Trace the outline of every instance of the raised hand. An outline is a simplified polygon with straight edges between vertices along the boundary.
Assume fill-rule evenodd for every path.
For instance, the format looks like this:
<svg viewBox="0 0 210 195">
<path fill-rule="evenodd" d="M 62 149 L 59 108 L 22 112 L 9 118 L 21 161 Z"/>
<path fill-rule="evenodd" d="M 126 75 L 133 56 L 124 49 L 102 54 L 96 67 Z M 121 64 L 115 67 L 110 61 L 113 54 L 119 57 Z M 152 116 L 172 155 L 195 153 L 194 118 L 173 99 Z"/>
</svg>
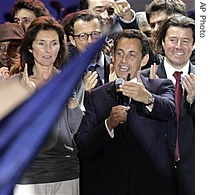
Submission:
<svg viewBox="0 0 210 195">
<path fill-rule="evenodd" d="M 22 76 L 21 83 L 27 86 L 32 89 L 36 89 L 36 84 L 32 81 L 29 79 L 28 73 L 27 68 L 28 70 L 28 66 L 29 65 L 25 64 L 24 70 L 22 74 Z"/>
<path fill-rule="evenodd" d="M 109 78 L 109 82 L 114 81 L 117 79 L 117 76 L 114 69 L 114 65 L 112 64 L 110 64 L 110 69 Z"/>
<path fill-rule="evenodd" d="M 185 75 L 182 79 L 182 83 L 187 92 L 187 94 L 186 99 L 188 103 L 192 104 L 195 100 L 195 75 L 192 73 L 188 74 L 190 75 Z"/>
<path fill-rule="evenodd" d="M 149 91 L 147 90 L 142 82 L 140 75 L 140 71 L 138 71 L 137 74 L 137 82 L 131 81 L 125 81 L 120 87 L 123 94 L 124 95 L 129 97 L 135 100 L 136 101 L 141 102 L 147 104 L 148 102 L 148 100 L 151 95 Z"/>
<path fill-rule="evenodd" d="M 119 16 L 128 21 L 132 20 L 133 16 L 131 10 L 130 4 L 125 0 L 116 0 L 118 1 L 114 1 L 116 2 L 111 5 L 114 7 L 114 11 L 117 16 Z"/>
<path fill-rule="evenodd" d="M 29 76 L 28 75 L 28 70 L 27 72 L 28 67 L 27 69 L 28 65 L 26 63 L 25 65 L 23 75 L 21 81 L 23 84 L 31 88 L 32 89 L 38 89 L 42 87 L 47 81 L 44 76 L 44 74 L 42 78 L 38 78 L 33 75 Z"/>
<path fill-rule="evenodd" d="M 114 44 L 112 43 L 114 42 L 113 39 L 108 39 L 110 40 L 107 40 L 103 46 L 103 50 L 107 55 L 112 56 L 112 52 Z"/>
<path fill-rule="evenodd" d="M 92 71 L 88 71 L 83 78 L 84 86 L 85 91 L 89 91 L 89 90 L 94 88 L 96 85 L 98 80 L 97 79 L 98 75 L 96 71 L 90 72 Z"/>
<path fill-rule="evenodd" d="M 158 67 L 155 62 L 153 65 L 151 65 L 149 78 L 154 79 L 155 78 L 159 78 L 157 74 L 156 75 Z"/>
</svg>

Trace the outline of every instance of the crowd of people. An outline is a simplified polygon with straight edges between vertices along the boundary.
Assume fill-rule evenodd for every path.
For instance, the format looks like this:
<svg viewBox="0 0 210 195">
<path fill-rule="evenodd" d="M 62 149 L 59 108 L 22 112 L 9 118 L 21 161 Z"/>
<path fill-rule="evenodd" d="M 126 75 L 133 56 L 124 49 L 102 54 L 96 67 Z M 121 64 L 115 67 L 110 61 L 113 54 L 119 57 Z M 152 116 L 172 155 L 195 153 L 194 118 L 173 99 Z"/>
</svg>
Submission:
<svg viewBox="0 0 210 195">
<path fill-rule="evenodd" d="M 78 81 L 63 107 L 62 111 L 52 127 L 51 132 L 29 166 L 24 171 L 14 187 L 13 195 L 43 194 L 98 195 L 157 195 L 195 195 L 195 20 L 189 16 L 184 1 L 180 0 L 151 0 L 151 4 L 145 5 L 144 17 L 142 21 L 127 0 L 81 0 L 77 11 L 67 14 L 58 20 L 53 17 L 45 5 L 39 0 L 16 0 L 11 9 L 14 22 L 7 22 L 0 24 L 0 100 L 3 105 L 0 112 L 0 130 L 2 120 L 16 108 L 50 82 L 77 58 L 86 51 L 102 37 L 106 37 L 103 46 L 97 51 L 85 70 L 82 76 L 78 76 Z M 177 100 L 178 84 L 181 89 L 181 103 Z M 181 76 L 177 82 L 174 73 L 178 72 Z M 71 72 L 70 77 L 76 73 Z"/>
</svg>

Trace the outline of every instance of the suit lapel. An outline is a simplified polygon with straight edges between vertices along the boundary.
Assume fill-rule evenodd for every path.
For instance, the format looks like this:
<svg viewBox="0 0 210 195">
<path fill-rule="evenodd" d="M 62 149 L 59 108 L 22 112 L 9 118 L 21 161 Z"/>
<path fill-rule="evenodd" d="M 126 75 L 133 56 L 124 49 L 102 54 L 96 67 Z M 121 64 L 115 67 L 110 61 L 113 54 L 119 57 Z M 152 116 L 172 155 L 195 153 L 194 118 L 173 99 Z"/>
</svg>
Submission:
<svg viewBox="0 0 210 195">
<path fill-rule="evenodd" d="M 162 61 L 160 65 L 158 67 L 157 74 L 159 77 L 160 78 L 167 78 L 167 76 L 164 65 L 164 61 Z"/>
<path fill-rule="evenodd" d="M 105 83 L 109 82 L 109 75 L 110 69 L 109 71 L 109 66 L 111 62 L 111 60 L 109 56 L 104 53 L 104 83 Z"/>
</svg>

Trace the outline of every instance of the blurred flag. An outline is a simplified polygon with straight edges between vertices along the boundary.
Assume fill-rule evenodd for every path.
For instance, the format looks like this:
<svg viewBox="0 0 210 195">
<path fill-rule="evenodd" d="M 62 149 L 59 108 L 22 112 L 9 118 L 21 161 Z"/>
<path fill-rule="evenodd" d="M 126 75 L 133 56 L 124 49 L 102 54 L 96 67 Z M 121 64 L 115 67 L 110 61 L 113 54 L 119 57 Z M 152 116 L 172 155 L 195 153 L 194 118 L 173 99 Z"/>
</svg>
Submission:
<svg viewBox="0 0 210 195">
<path fill-rule="evenodd" d="M 85 52 L 77 56 L 71 63 L 66 65 L 63 70 L 44 86 L 31 97 L 0 122 L 0 195 L 7 195 L 12 194 L 13 189 L 18 180 L 27 167 L 28 167 L 36 154 L 44 142 L 45 139 L 48 135 L 54 123 L 58 117 L 76 85 L 94 56 L 102 47 L 106 38 L 104 36 L 96 42 Z"/>
</svg>

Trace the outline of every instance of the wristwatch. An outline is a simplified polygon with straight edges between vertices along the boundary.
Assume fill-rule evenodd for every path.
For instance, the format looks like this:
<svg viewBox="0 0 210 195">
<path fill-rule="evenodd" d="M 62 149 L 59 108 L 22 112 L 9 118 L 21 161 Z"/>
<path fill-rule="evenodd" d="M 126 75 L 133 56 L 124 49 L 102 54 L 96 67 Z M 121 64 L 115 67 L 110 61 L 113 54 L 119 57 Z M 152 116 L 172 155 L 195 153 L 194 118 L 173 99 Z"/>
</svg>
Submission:
<svg viewBox="0 0 210 195">
<path fill-rule="evenodd" d="M 148 106 L 152 105 L 154 102 L 154 98 L 152 94 L 151 94 L 148 100 L 148 104 L 145 104 Z"/>
</svg>

